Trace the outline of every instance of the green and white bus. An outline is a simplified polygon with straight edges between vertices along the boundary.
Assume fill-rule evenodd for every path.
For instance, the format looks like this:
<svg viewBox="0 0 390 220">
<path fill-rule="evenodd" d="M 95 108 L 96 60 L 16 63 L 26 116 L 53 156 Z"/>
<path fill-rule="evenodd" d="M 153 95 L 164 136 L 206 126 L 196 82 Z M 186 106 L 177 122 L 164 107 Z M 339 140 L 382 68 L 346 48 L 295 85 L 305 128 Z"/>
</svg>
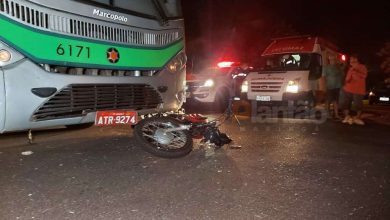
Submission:
<svg viewBox="0 0 390 220">
<path fill-rule="evenodd" d="M 46 127 L 93 123 L 97 111 L 122 110 L 136 111 L 140 115 L 159 112 L 173 111 L 180 108 L 185 98 L 185 66 L 186 58 L 184 50 L 184 22 L 181 15 L 180 1 L 171 0 L 5 0 L 0 0 L 0 133 L 34 129 Z"/>
</svg>

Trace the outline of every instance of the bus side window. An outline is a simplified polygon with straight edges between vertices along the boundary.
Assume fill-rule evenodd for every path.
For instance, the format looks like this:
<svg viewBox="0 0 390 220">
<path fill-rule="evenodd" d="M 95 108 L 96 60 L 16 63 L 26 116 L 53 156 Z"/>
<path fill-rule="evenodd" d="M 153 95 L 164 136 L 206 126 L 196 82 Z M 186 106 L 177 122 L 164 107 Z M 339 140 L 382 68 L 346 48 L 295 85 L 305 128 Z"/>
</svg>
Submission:
<svg viewBox="0 0 390 220">
<path fill-rule="evenodd" d="M 309 68 L 309 80 L 315 80 L 319 79 L 322 75 L 322 59 L 321 55 L 317 54 L 313 54 L 312 53 L 311 60 Z"/>
</svg>

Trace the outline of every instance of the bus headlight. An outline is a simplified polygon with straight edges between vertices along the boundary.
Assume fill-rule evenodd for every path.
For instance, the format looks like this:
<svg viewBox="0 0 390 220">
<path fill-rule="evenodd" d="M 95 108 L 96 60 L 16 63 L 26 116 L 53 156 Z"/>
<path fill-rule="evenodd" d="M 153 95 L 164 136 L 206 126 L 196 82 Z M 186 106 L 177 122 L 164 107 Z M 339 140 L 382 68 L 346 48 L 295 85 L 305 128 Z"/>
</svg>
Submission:
<svg viewBox="0 0 390 220">
<path fill-rule="evenodd" d="M 247 93 L 248 91 L 248 81 L 246 80 L 244 80 L 241 86 L 241 93 Z"/>
<path fill-rule="evenodd" d="M 184 52 L 182 52 L 180 53 L 168 63 L 167 68 L 169 72 L 174 73 L 181 71 L 185 66 L 186 64 L 186 60 L 187 60 L 186 56 Z"/>
<path fill-rule="evenodd" d="M 290 81 L 289 81 L 286 88 L 286 92 L 291 93 L 298 93 L 299 88 L 298 81 L 296 80 L 292 80 Z"/>
<path fill-rule="evenodd" d="M 210 79 L 206 80 L 203 86 L 206 87 L 213 87 L 214 85 L 214 80 Z"/>
<path fill-rule="evenodd" d="M 5 50 L 0 50 L 0 62 L 8 62 L 11 58 L 11 53 L 9 51 Z"/>
</svg>

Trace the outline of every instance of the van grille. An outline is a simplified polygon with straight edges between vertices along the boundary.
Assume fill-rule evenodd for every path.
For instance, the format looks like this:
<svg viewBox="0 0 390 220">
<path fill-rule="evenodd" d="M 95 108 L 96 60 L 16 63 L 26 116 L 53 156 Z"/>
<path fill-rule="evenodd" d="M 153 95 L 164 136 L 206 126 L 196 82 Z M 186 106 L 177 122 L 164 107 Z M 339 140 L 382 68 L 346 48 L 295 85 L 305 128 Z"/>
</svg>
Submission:
<svg viewBox="0 0 390 220">
<path fill-rule="evenodd" d="M 162 103 L 161 95 L 151 86 L 144 84 L 73 84 L 64 88 L 46 101 L 41 107 L 35 111 L 32 117 L 32 121 L 38 121 L 81 116 L 87 114 L 86 113 L 104 110 L 127 109 L 138 110 L 157 108 L 158 104 Z"/>
<path fill-rule="evenodd" d="M 162 31 L 154 30 L 144 30 L 123 25 L 110 23 L 62 12 L 54 10 L 28 2 L 19 0 L 0 0 L 0 13 L 12 18 L 13 19 L 30 26 L 37 27 L 41 29 L 62 34 L 112 42 L 132 45 L 153 46 L 162 46 L 167 45 L 181 38 L 183 33 L 177 29 L 166 30 Z"/>
<path fill-rule="evenodd" d="M 279 82 L 265 81 L 260 82 L 258 81 L 252 81 L 250 85 L 251 85 L 251 91 L 254 92 L 270 92 L 268 93 L 274 92 L 278 92 L 281 90 L 283 82 Z"/>
<path fill-rule="evenodd" d="M 187 81 L 186 86 L 187 84 L 187 91 L 189 92 L 193 92 L 195 91 L 204 84 L 204 82 L 198 81 Z"/>
</svg>

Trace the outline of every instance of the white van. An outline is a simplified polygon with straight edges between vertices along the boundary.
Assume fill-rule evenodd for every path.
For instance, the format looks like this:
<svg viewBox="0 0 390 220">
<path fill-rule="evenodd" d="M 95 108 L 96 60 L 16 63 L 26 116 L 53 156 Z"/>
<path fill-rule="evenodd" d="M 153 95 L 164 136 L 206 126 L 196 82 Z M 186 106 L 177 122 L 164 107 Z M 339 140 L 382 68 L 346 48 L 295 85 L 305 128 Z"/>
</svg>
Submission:
<svg viewBox="0 0 390 220">
<path fill-rule="evenodd" d="M 345 59 L 345 56 L 339 53 L 336 46 L 318 37 L 302 36 L 296 37 L 291 37 L 275 39 L 272 42 L 263 53 L 260 60 L 260 67 L 258 71 L 249 73 L 242 85 L 241 91 L 247 99 L 252 100 L 254 104 L 265 103 L 281 105 L 287 103 L 296 103 L 303 100 L 307 104 L 315 101 L 314 91 L 324 90 L 322 75 L 323 64 L 327 64 L 327 59 L 330 55 Z"/>
</svg>

